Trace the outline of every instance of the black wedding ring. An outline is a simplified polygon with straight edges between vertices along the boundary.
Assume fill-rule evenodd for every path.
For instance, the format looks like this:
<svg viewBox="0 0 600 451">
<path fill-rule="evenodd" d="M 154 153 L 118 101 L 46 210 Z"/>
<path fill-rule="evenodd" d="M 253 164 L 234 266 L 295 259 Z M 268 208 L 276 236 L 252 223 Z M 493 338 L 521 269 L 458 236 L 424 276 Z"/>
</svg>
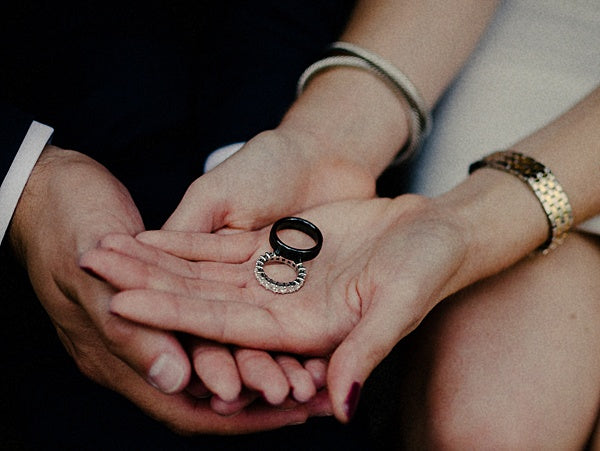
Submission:
<svg viewBox="0 0 600 451">
<path fill-rule="evenodd" d="M 323 237 L 321 231 L 312 223 L 302 218 L 296 217 L 285 217 L 275 222 L 272 227 L 270 232 L 269 241 L 273 249 L 275 254 L 287 259 L 291 260 L 297 263 L 304 262 L 314 259 L 319 253 L 321 249 L 323 241 Z M 316 242 L 315 246 L 305 249 L 299 249 L 288 245 L 279 238 L 278 232 L 287 229 L 292 229 L 300 231 L 306 234 Z"/>
</svg>

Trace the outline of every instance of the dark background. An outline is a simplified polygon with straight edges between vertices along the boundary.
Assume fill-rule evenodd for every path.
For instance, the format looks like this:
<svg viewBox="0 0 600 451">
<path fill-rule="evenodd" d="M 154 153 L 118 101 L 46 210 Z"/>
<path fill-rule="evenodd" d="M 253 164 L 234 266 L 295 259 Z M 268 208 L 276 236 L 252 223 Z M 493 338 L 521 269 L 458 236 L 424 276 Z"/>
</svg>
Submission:
<svg viewBox="0 0 600 451">
<path fill-rule="evenodd" d="M 262 130 L 274 128 L 294 98 L 297 77 L 340 33 L 351 10 L 353 1 L 333 0 L 307 2 L 298 0 L 225 1 L 213 2 L 151 0 L 142 4 L 129 2 L 20 2 L 0 7 L 0 102 L 4 111 L 18 111 L 54 128 L 53 144 L 86 153 L 108 167 L 130 190 L 148 228 L 158 228 L 175 208 L 188 185 L 201 174 L 205 157 L 218 146 L 249 139 Z M 389 391 L 378 390 L 378 386 L 393 388 L 399 369 L 389 362 L 378 370 L 366 388 L 356 419 L 346 427 L 331 419 L 313 419 L 306 425 L 244 437 L 179 437 L 140 412 L 134 404 L 82 377 L 58 340 L 52 324 L 33 293 L 24 270 L 14 260 L 5 240 L 0 251 L 0 318 L 3 355 L 0 401 L 5 419 L 0 425 L 1 448 L 8 449 L 367 449 L 390 447 L 386 412 L 393 407 Z M 392 171 L 379 181 L 381 194 L 398 193 L 405 175 Z"/>
</svg>

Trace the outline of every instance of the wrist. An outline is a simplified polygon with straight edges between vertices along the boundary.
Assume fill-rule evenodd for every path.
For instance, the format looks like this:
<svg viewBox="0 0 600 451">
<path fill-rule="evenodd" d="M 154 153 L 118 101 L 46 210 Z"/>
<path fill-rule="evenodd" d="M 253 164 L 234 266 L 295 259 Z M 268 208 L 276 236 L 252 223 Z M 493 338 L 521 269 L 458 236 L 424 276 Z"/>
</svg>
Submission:
<svg viewBox="0 0 600 451">
<path fill-rule="evenodd" d="M 370 198 L 375 195 L 376 178 L 362 161 L 352 158 L 347 154 L 333 146 L 312 131 L 303 127 L 296 127 L 296 124 L 288 124 L 260 134 L 252 140 L 252 153 L 259 142 L 263 153 L 271 149 L 270 157 L 262 157 L 274 161 L 278 161 L 286 180 L 285 187 L 289 188 L 295 186 L 296 197 L 293 202 L 297 208 L 306 209 L 324 203 L 347 199 L 359 199 Z"/>
<path fill-rule="evenodd" d="M 313 158 L 319 159 L 345 161 L 362 166 L 375 178 L 390 164 L 409 136 L 408 115 L 404 104 L 385 82 L 369 72 L 354 68 L 340 67 L 324 71 L 315 76 L 285 116 L 280 126 L 281 130 L 293 130 L 309 137 L 316 145 L 312 147 L 314 153 Z"/>
<path fill-rule="evenodd" d="M 37 216 L 36 211 L 38 211 L 36 206 L 46 198 L 46 187 L 48 176 L 48 166 L 57 158 L 61 158 L 61 154 L 66 151 L 52 145 L 48 144 L 44 148 L 31 172 L 15 210 L 8 229 L 8 238 L 10 245 L 18 259 L 23 263 L 25 260 L 26 248 L 25 244 L 31 231 L 30 225 Z"/>
<path fill-rule="evenodd" d="M 445 211 L 451 221 L 462 226 L 467 245 L 467 253 L 461 274 L 457 274 L 460 285 L 465 286 L 478 280 L 496 273 L 509 266 L 534 251 L 548 239 L 548 224 L 546 216 L 537 199 L 528 186 L 515 176 L 495 169 L 483 168 L 473 173 L 462 183 L 450 191 L 434 200 L 441 210 Z"/>
<path fill-rule="evenodd" d="M 53 240 L 72 243 L 74 252 L 79 252 L 96 244 L 97 240 L 108 233 L 126 231 L 133 235 L 143 229 L 142 221 L 125 187 L 116 180 L 105 167 L 89 157 L 79 152 L 48 145 L 43 151 L 28 180 L 18 204 L 9 229 L 10 244 L 21 261 L 26 262 L 36 249 L 40 249 Z M 53 238 L 48 235 L 49 230 L 61 233 Z"/>
</svg>

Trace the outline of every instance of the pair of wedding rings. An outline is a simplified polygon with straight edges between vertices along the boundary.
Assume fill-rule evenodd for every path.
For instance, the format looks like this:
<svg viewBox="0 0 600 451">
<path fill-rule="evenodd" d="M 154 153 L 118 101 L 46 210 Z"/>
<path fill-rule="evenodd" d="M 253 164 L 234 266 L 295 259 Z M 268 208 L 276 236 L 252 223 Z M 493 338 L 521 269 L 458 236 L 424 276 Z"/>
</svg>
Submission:
<svg viewBox="0 0 600 451">
<path fill-rule="evenodd" d="M 323 237 L 321 231 L 312 223 L 304 219 L 296 217 L 285 217 L 275 222 L 270 230 L 269 240 L 274 252 L 267 252 L 258 258 L 255 265 L 254 273 L 259 283 L 266 289 L 278 294 L 284 294 L 296 292 L 304 285 L 307 274 L 307 270 L 302 263 L 313 259 L 318 255 L 321 249 L 323 241 Z M 285 229 L 294 229 L 305 233 L 315 241 L 315 246 L 305 249 L 295 248 L 283 242 L 278 236 L 278 232 Z M 296 278 L 291 281 L 283 282 L 275 280 L 266 274 L 265 269 L 265 265 L 272 262 L 284 264 L 295 270 Z"/>
</svg>

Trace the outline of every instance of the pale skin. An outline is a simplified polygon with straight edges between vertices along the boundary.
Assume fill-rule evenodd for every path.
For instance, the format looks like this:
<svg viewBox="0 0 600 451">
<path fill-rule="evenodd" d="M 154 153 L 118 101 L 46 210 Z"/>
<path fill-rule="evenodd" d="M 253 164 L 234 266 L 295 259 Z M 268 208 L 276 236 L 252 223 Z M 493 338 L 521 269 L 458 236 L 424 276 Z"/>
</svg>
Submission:
<svg viewBox="0 0 600 451">
<path fill-rule="evenodd" d="M 210 232 L 226 228 L 249 230 L 262 227 L 288 214 L 333 201 L 374 197 L 376 179 L 391 162 L 408 137 L 407 115 L 403 105 L 380 79 L 365 71 L 343 68 L 324 72 L 314 79 L 289 110 L 277 128 L 260 134 L 224 163 L 196 180 L 189 188 L 180 204 L 162 229 L 171 230 Z M 369 48 L 404 70 L 415 83 L 428 106 L 432 106 L 461 67 L 474 47 L 493 13 L 497 2 L 465 0 L 458 2 L 374 0 L 359 2 L 346 30 L 340 38 Z"/>
<path fill-rule="evenodd" d="M 600 263 L 600 244 L 597 237 L 574 233 L 560 249 L 549 255 L 521 260 L 545 241 L 549 230 L 544 213 L 528 187 L 511 175 L 484 168 L 474 173 L 462 184 L 439 198 L 427 199 L 416 196 L 335 203 L 302 212 L 302 216 L 321 226 L 326 244 L 317 260 L 307 263 L 311 277 L 302 291 L 284 297 L 267 292 L 253 280 L 252 267 L 255 257 L 265 250 L 268 230 L 225 236 L 175 232 L 148 232 L 141 235 L 139 247 L 150 244 L 189 260 L 210 260 L 220 251 L 223 263 L 193 262 L 193 274 L 184 277 L 137 258 L 135 249 L 97 250 L 84 256 L 82 263 L 115 284 L 125 285 L 122 274 L 113 270 L 115 262 L 146 288 L 121 292 L 111 301 L 111 310 L 123 317 L 157 327 L 199 334 L 214 340 L 309 355 L 331 355 L 327 381 L 336 417 L 345 422 L 350 414 L 348 396 L 356 382 L 362 384 L 372 370 L 401 338 L 416 328 L 415 340 L 421 352 L 408 381 L 401 419 L 412 426 L 407 446 L 462 448 L 474 445 L 579 449 L 593 433 L 599 404 L 600 366 L 595 358 L 600 348 L 599 318 L 600 282 L 596 274 Z M 596 125 L 600 120 L 600 89 L 596 90 L 565 115 L 514 146 L 551 167 L 570 197 L 576 224 L 600 212 L 599 132 Z"/>
<path fill-rule="evenodd" d="M 194 345 L 194 362 L 189 362 L 180 345 L 168 334 L 143 328 L 111 317 L 105 305 L 113 289 L 77 269 L 76 262 L 81 253 L 93 247 L 105 234 L 118 233 L 134 235 L 144 229 L 137 210 L 118 181 L 96 163 L 76 152 L 48 147 L 29 180 L 26 192 L 17 207 L 10 232 L 12 246 L 21 251 L 24 263 L 35 276 L 34 284 L 37 294 L 56 325 L 65 345 L 85 374 L 127 396 L 153 415 L 175 428 L 189 432 L 211 432 L 215 423 L 189 414 L 183 409 L 169 409 L 152 387 L 141 385 L 146 379 L 164 393 L 175 393 L 185 389 L 198 396 L 215 393 L 221 401 L 231 401 L 237 409 L 242 383 L 232 356 L 223 350 L 215 351 L 214 345 Z M 374 196 L 374 180 L 406 138 L 405 114 L 397 100 L 388 96 L 387 87 L 367 74 L 350 72 L 343 83 L 325 76 L 315 83 L 290 112 L 279 129 L 256 136 L 237 157 L 193 185 L 180 206 L 167 223 L 165 228 L 186 230 L 193 226 L 205 232 L 226 228 L 249 229 L 259 227 L 291 211 L 345 198 L 365 198 Z M 461 64 L 476 40 L 491 12 L 491 3 L 463 1 L 459 8 L 468 17 L 456 22 L 451 31 L 466 45 L 459 50 L 444 52 L 443 65 L 437 57 L 427 58 L 421 72 L 434 60 L 437 66 L 435 88 L 422 90 L 431 104 Z M 365 2 L 352 19 L 346 39 L 371 34 L 383 42 L 391 30 L 419 20 L 432 6 L 418 1 L 416 14 L 404 15 L 397 9 L 391 14 L 390 7 L 398 2 Z M 299 401 L 307 399 L 320 384 L 308 381 L 304 370 L 298 372 L 302 377 L 291 376 L 290 369 L 276 368 L 270 356 L 254 352 L 251 361 L 270 368 L 274 378 L 260 379 L 253 388 L 263 392 L 271 403 L 279 403 L 290 388 Z M 278 422 L 271 416 L 264 425 L 240 426 L 240 432 L 300 421 L 298 415 Z M 410 36 L 399 40 L 400 46 L 390 55 L 398 64 L 415 40 Z M 429 20 L 446 25 L 453 24 L 444 8 L 435 7 Z M 265 171 L 277 175 L 270 186 L 258 185 L 254 174 Z M 432 34 L 429 46 L 444 48 L 448 35 Z M 70 178 L 71 161 L 76 162 L 76 180 L 86 181 L 74 187 L 64 182 Z M 366 167 L 363 150 L 366 144 L 377 149 Z M 265 189 L 273 189 L 271 205 L 258 196 Z M 53 202 L 39 203 L 40 193 L 54 193 Z M 221 378 L 213 378 L 214 359 L 220 361 Z M 322 92 L 334 93 L 341 103 L 330 103 Z M 204 385 L 195 380 L 191 367 L 202 373 Z M 233 424 L 242 423 L 240 417 L 222 429 L 233 433 Z M 63 235 L 67 230 L 69 239 L 50 240 L 46 237 Z M 352 107 L 362 99 L 368 110 Z M 225 409 L 219 403 L 218 412 L 232 412 L 232 405 Z M 476 12 L 477 26 L 473 26 L 471 10 Z M 87 193 L 80 190 L 88 181 L 91 188 Z M 333 129 L 345 132 L 332 139 Z M 179 370 L 170 374 L 161 373 L 166 368 Z M 360 97 L 351 92 L 358 87 L 362 88 Z M 340 108 L 351 114 L 332 114 Z M 49 219 L 41 228 L 39 217 Z M 306 186 L 318 187 L 308 193 Z M 380 142 L 376 136 L 387 137 Z M 379 24 L 382 16 L 386 24 Z"/>
<path fill-rule="evenodd" d="M 195 347 L 193 363 L 184 358 L 183 348 L 168 334 L 135 326 L 109 316 L 106 299 L 112 292 L 108 286 L 75 269 L 74 264 L 81 253 L 91 248 L 106 234 L 116 233 L 133 235 L 142 230 L 135 208 L 127 201 L 122 208 L 122 187 L 118 187 L 119 196 L 113 196 L 109 188 L 120 184 L 103 173 L 100 188 L 80 197 L 67 186 L 57 191 L 57 204 L 66 208 L 45 212 L 47 206 L 24 196 L 17 209 L 11 235 L 15 248 L 32 250 L 23 253 L 25 265 L 48 265 L 35 273 L 47 275 L 35 289 L 56 324 L 66 331 L 77 330 L 63 341 L 71 348 L 88 350 L 73 355 L 88 376 L 122 393 L 173 427 L 188 432 L 235 431 L 236 424 L 241 432 L 299 421 L 297 417 L 282 417 L 278 424 L 271 415 L 265 424 L 241 425 L 243 417 L 228 423 L 212 422 L 212 417 L 194 417 L 157 401 L 152 388 L 138 385 L 149 379 L 163 392 L 176 394 L 186 387 L 194 394 L 216 393 L 221 400 L 234 402 L 236 409 L 217 404 L 216 411 L 227 413 L 237 409 L 242 375 L 237 376 L 233 358 L 228 352 L 216 352 L 213 345 Z M 259 135 L 234 157 L 193 184 L 180 205 L 164 227 L 168 230 L 192 230 L 210 232 L 225 229 L 251 230 L 265 226 L 279 217 L 329 202 L 352 198 L 371 198 L 374 194 L 375 180 L 407 138 L 406 114 L 398 100 L 389 94 L 389 88 L 370 74 L 352 70 L 335 70 L 320 75 L 293 106 L 277 129 Z M 402 68 L 415 80 L 428 105 L 432 105 L 460 67 L 475 44 L 493 10 L 495 2 L 464 1 L 455 4 L 427 2 L 363 1 L 359 5 L 342 38 L 372 49 Z M 297 367 L 302 378 L 291 377 L 289 370 L 274 366 L 271 357 L 263 353 L 259 360 L 249 359 L 279 372 L 277 377 L 259 380 L 254 390 L 262 391 L 270 402 L 277 404 L 290 388 L 298 400 L 306 400 L 320 385 L 314 381 L 309 383 L 303 370 Z M 62 249 L 48 248 L 42 237 L 48 234 L 34 225 L 44 213 L 59 217 L 62 230 L 72 230 L 72 241 L 65 241 Z M 168 355 L 172 362 L 159 368 L 181 368 L 183 377 L 157 378 L 154 369 L 160 355 Z M 231 377 L 211 380 L 210 364 L 200 364 L 203 358 L 218 358 Z M 34 173 L 28 184 L 28 192 L 41 192 L 56 183 L 56 178 L 50 179 L 50 185 Z M 68 297 L 49 282 L 53 267 L 60 268 L 62 285 L 70 288 Z M 84 206 L 95 207 L 90 198 L 103 204 L 96 211 L 110 211 L 110 215 L 103 218 L 96 213 L 87 220 Z M 116 227 L 105 223 L 106 217 L 113 218 L 114 212 L 124 212 Z M 205 386 L 194 382 L 192 367 L 201 374 Z M 76 308 L 81 313 L 63 318 L 61 312 Z M 79 178 L 95 180 L 97 173 L 92 171 Z M 274 193 L 265 204 L 264 190 Z M 303 407 L 300 417 L 306 418 L 310 409 Z M 124 361 L 132 371 L 119 370 Z M 103 366 L 90 364 L 105 358 Z M 431 49 L 424 56 L 417 48 Z M 96 200 L 96 192 L 108 192 Z M 88 360 L 94 353 L 104 357 Z M 85 172 L 92 164 L 80 166 Z M 322 406 L 316 410 L 323 414 L 326 409 Z M 132 396 L 132 386 L 140 388 Z M 267 179 L 256 175 L 270 173 Z M 116 373 L 124 376 L 109 380 Z M 62 268 L 74 268 L 69 274 Z M 58 255 L 62 260 L 52 262 Z"/>
<path fill-rule="evenodd" d="M 371 74 L 355 70 L 333 70 L 318 77 L 294 104 L 276 129 L 260 134 L 248 142 L 237 154 L 193 183 L 163 229 L 208 232 L 228 229 L 251 230 L 261 227 L 281 217 L 313 206 L 343 199 L 372 198 L 375 194 L 375 181 L 408 137 L 407 117 L 402 103 L 389 93 L 389 87 Z M 495 1 L 478 2 L 463 1 L 453 6 L 431 2 L 362 1 L 358 6 L 342 39 L 362 41 L 400 67 L 410 67 L 408 75 L 419 81 L 419 86 L 428 106 L 432 105 L 443 91 L 475 45 L 494 9 Z M 414 46 L 423 46 L 434 50 L 424 58 L 413 53 Z M 436 29 L 435 33 L 422 34 L 423 27 Z"/>
</svg>

